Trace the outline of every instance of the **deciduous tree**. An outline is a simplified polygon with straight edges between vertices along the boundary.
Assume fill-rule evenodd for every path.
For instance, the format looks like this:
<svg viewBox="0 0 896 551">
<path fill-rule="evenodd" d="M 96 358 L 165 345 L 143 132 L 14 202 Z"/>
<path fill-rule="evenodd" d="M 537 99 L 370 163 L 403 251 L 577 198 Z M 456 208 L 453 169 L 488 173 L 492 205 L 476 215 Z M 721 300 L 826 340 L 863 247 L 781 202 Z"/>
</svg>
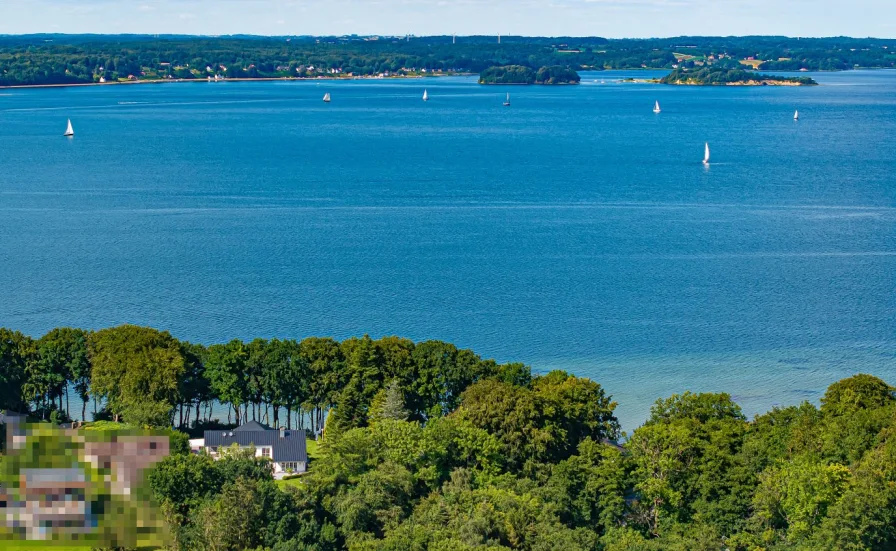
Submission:
<svg viewBox="0 0 896 551">
<path fill-rule="evenodd" d="M 178 342 L 169 333 L 131 325 L 125 325 L 89 334 L 88 346 L 92 369 L 91 392 L 105 399 L 116 420 L 122 415 L 131 424 L 165 426 L 171 423 L 172 409 L 177 400 L 178 383 L 185 370 L 185 362 Z"/>
</svg>

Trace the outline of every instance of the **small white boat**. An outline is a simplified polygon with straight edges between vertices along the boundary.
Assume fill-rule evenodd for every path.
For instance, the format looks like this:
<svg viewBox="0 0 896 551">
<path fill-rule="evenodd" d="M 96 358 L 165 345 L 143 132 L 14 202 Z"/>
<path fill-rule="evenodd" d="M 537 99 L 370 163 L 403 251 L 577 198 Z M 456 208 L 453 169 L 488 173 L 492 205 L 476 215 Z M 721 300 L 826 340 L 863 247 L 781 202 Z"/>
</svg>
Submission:
<svg viewBox="0 0 896 551">
<path fill-rule="evenodd" d="M 502 104 L 505 106 L 510 106 L 510 97 L 508 92 L 504 103 Z"/>
<path fill-rule="evenodd" d="M 654 113 L 659 114 L 661 111 L 659 103 L 656 100 L 655 105 L 655 106 L 653 110 Z"/>
<path fill-rule="evenodd" d="M 710 156 L 710 149 L 708 143 L 706 143 L 705 146 L 705 154 L 703 162 L 704 166 L 709 164 Z"/>
<path fill-rule="evenodd" d="M 328 103 L 331 101 L 331 97 L 330 93 L 326 93 L 323 98 L 323 102 Z"/>
<path fill-rule="evenodd" d="M 67 128 L 63 136 L 70 137 L 74 136 L 74 133 L 71 121 L 69 119 L 67 124 Z"/>
<path fill-rule="evenodd" d="M 794 121 L 798 121 L 799 119 L 799 114 L 797 109 L 794 114 Z"/>
<path fill-rule="evenodd" d="M 424 91 L 423 97 L 423 101 L 428 101 L 428 93 L 426 89 Z"/>
</svg>

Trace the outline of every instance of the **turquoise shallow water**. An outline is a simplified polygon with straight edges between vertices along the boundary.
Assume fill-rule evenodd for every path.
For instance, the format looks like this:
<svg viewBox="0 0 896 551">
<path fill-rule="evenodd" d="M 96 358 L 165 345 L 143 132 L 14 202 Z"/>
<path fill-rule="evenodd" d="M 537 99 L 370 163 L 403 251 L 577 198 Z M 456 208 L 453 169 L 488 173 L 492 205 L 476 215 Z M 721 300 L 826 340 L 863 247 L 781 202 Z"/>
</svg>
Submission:
<svg viewBox="0 0 896 551">
<path fill-rule="evenodd" d="M 208 343 L 231 338 L 382 335 L 445 339 L 502 361 L 525 361 L 540 371 L 559 367 L 596 379 L 619 400 L 619 415 L 628 430 L 644 419 L 654 399 L 687 389 L 731 392 L 750 415 L 777 405 L 818 399 L 828 383 L 862 370 L 896 381 L 896 71 L 814 74 L 823 86 L 808 88 L 694 88 L 618 83 L 620 77 L 653 75 L 647 72 L 585 74 L 581 87 L 482 88 L 471 78 L 388 81 L 183 84 L 0 91 L 0 323 L 36 336 L 59 324 L 94 328 L 129 322 L 169 329 L 178 337 Z M 700 164 L 705 140 L 712 146 L 713 162 L 707 170 Z M 71 140 L 60 137 L 70 116 L 77 135 Z M 327 90 L 334 98 L 328 106 L 319 100 Z M 655 99 L 663 106 L 659 117 L 651 112 Z M 513 106 L 500 106 L 509 89 Z M 432 101 L 420 101 L 425 86 Z"/>
</svg>

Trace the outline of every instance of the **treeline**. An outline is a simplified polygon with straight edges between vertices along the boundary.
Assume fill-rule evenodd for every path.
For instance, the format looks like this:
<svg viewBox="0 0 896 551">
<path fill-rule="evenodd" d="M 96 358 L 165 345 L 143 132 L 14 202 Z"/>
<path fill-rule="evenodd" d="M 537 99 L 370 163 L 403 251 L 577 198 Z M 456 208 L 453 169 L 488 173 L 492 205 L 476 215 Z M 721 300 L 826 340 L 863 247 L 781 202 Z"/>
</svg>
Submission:
<svg viewBox="0 0 896 551">
<path fill-rule="evenodd" d="M 121 421 L 137 425 L 199 429 L 211 422 L 213 405 L 219 403 L 228 409 L 226 423 L 239 424 L 255 419 L 277 426 L 300 427 L 319 433 L 329 408 L 342 404 L 333 422 L 356 426 L 366 422 L 367 408 L 378 392 L 393 384 L 405 397 L 410 417 L 421 421 L 456 409 L 461 393 L 472 383 L 487 378 L 526 382 L 532 375 L 522 363 L 501 365 L 442 341 L 415 342 L 393 336 L 375 340 L 367 336 L 339 341 L 328 338 L 308 338 L 301 341 L 273 339 L 235 340 L 209 346 L 179 341 L 166 332 L 128 325 L 93 332 L 70 328 L 56 328 L 37 340 L 8 329 L 0 329 L 0 410 L 9 409 L 59 423 L 71 420 L 70 394 L 82 401 L 80 419 L 87 420 L 87 404 L 92 398 L 104 406 L 93 419 Z"/>
<path fill-rule="evenodd" d="M 893 67 L 896 62 L 896 40 L 843 38 L 799 39 L 780 37 L 688 37 L 612 40 L 596 37 L 573 38 L 502 37 L 500 45 L 495 37 L 460 37 L 454 44 L 451 37 L 413 37 L 409 41 L 393 37 L 211 37 L 163 36 L 30 35 L 0 37 L 0 86 L 88 83 L 103 81 L 171 79 L 203 79 L 214 75 L 235 78 L 399 75 L 443 73 L 479 73 L 493 66 L 519 65 L 531 68 L 558 66 L 579 70 L 666 68 L 700 59 L 725 57 L 762 60 L 761 70 L 848 69 L 855 67 Z"/>
<path fill-rule="evenodd" d="M 308 476 L 276 485 L 266 470 L 246 468 L 254 460 L 243 455 L 239 470 L 202 454 L 169 456 L 150 476 L 150 486 L 166 515 L 177 550 L 222 550 L 269 549 L 273 551 L 517 550 L 528 551 L 653 551 L 890 550 L 896 546 L 896 399 L 893 388 L 871 375 L 858 375 L 830 386 L 818 408 L 808 403 L 777 409 L 748 421 L 728 394 L 681 394 L 657 401 L 647 422 L 621 447 L 605 439 L 616 434 L 614 406 L 596 383 L 560 372 L 514 382 L 488 378 L 472 384 L 461 395 L 454 412 L 414 421 L 397 387 L 391 385 L 370 403 L 364 422 L 329 428 Z"/>
<path fill-rule="evenodd" d="M 576 84 L 580 82 L 580 78 L 577 72 L 567 67 L 555 66 L 539 68 L 537 71 L 531 68 L 519 65 L 508 65 L 510 66 L 491 67 L 480 74 L 479 83 L 484 84 Z"/>
<path fill-rule="evenodd" d="M 818 407 L 810 403 L 778 408 L 749 420 L 728 394 L 680 394 L 656 401 L 647 420 L 621 447 L 614 403 L 598 383 L 559 371 L 536 377 L 522 364 L 500 365 L 436 340 L 416 344 L 400 338 L 233 342 L 204 347 L 177 341 L 167 333 L 141 327 L 123 326 L 94 332 L 58 328 L 36 341 L 10 330 L 0 330 L 0 370 L 3 407 L 29 405 L 59 412 L 61 387 L 37 383 L 67 379 L 103 395 L 121 418 L 134 422 L 171 419 L 194 381 L 206 381 L 210 391 L 245 419 L 274 399 L 263 383 L 275 373 L 308 392 L 301 411 L 330 407 L 324 437 L 305 478 L 274 483 L 266 459 L 233 450 L 221 461 L 187 452 L 182 442 L 149 476 L 148 485 L 163 514 L 176 550 L 366 551 L 459 550 L 583 551 L 798 550 L 888 550 L 896 547 L 896 390 L 872 375 L 857 375 L 829 386 Z"/>
<path fill-rule="evenodd" d="M 529 67 L 518 65 L 506 65 L 508 66 L 491 67 L 480 73 L 479 84 L 535 84 L 535 70 Z"/>
<path fill-rule="evenodd" d="M 549 67 L 541 67 L 537 72 L 535 78 L 536 84 L 578 84 L 580 81 L 580 77 L 577 72 L 567 67 L 557 66 L 551 66 Z"/>
</svg>

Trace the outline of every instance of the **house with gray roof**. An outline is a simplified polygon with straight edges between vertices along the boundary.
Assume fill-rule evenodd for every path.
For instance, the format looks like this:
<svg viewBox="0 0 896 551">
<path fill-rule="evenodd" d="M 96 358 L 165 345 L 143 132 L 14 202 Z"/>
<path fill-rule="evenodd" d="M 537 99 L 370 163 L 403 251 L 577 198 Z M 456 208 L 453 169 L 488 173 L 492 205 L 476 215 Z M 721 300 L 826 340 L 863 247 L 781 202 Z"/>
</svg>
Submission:
<svg viewBox="0 0 896 551">
<path fill-rule="evenodd" d="M 251 421 L 239 427 L 229 430 L 204 431 L 204 440 L 200 445 L 213 457 L 218 457 L 220 452 L 236 444 L 240 448 L 254 448 L 256 456 L 270 459 L 273 466 L 274 474 L 297 473 L 304 473 L 307 469 L 307 461 L 306 436 L 304 430 L 274 429 L 255 421 Z"/>
</svg>

